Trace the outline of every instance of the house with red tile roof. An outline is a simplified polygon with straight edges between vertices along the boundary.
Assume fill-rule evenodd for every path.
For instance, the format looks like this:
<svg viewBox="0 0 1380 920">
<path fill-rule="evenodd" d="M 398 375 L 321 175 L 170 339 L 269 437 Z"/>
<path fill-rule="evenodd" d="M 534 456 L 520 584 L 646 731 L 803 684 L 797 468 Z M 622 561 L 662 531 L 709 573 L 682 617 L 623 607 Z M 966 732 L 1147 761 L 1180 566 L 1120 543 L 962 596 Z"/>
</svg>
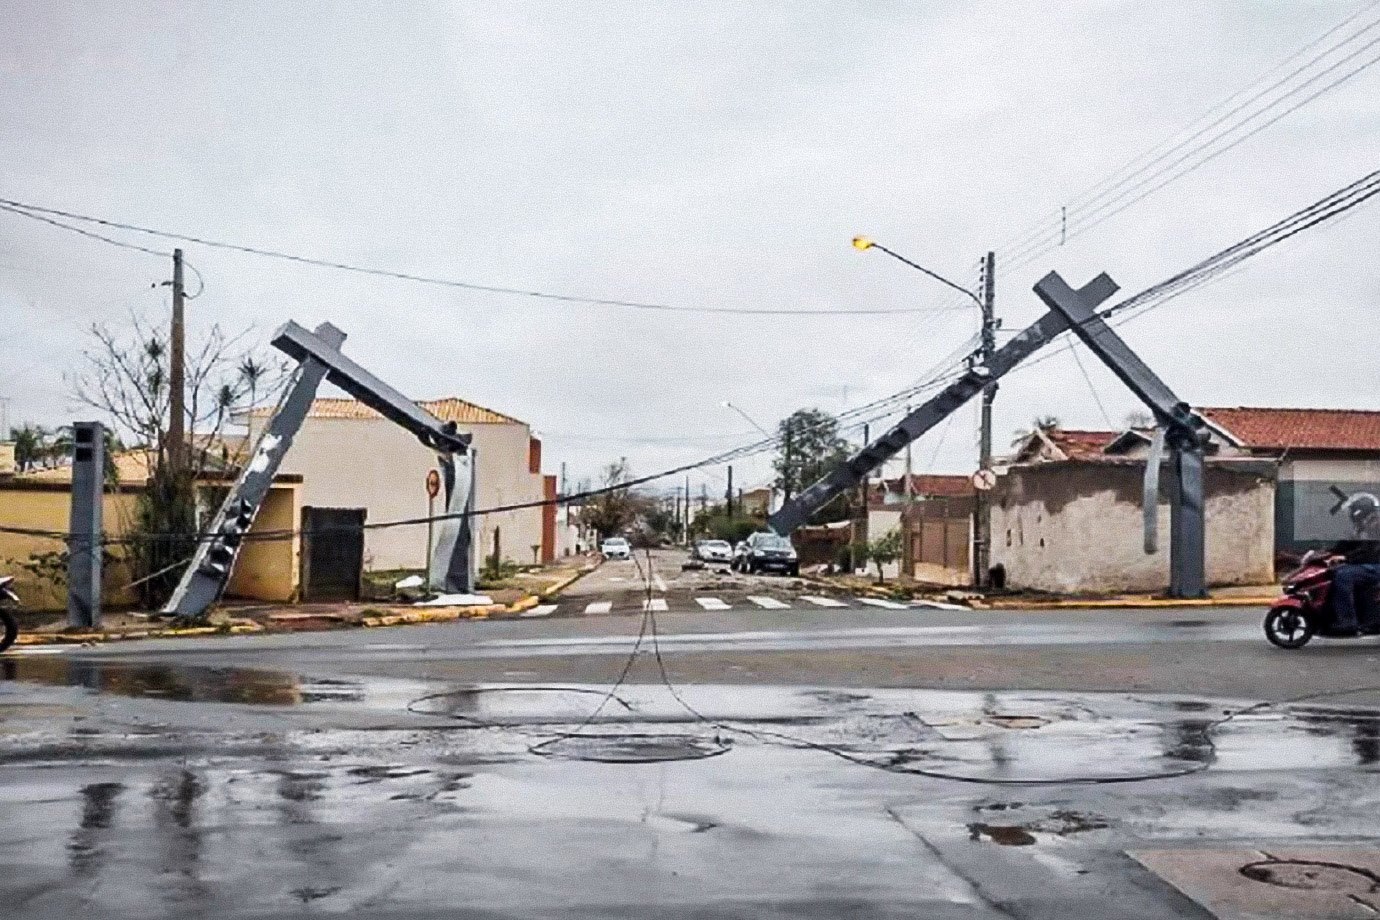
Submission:
<svg viewBox="0 0 1380 920">
<path fill-rule="evenodd" d="M 1380 495 L 1380 411 L 1265 407 L 1203 407 L 1196 410 L 1207 423 L 1206 507 L 1209 582 L 1216 584 L 1262 583 L 1273 579 L 1275 569 L 1309 548 L 1359 536 L 1350 509 L 1367 495 Z M 1138 427 L 1119 432 L 1052 428 L 1033 432 L 1018 444 L 993 495 L 993 557 L 1011 584 L 1057 591 L 1158 590 L 1167 583 L 1168 477 L 1162 476 L 1159 552 L 1145 555 L 1142 548 L 1141 490 L 1152 431 Z"/>
</svg>

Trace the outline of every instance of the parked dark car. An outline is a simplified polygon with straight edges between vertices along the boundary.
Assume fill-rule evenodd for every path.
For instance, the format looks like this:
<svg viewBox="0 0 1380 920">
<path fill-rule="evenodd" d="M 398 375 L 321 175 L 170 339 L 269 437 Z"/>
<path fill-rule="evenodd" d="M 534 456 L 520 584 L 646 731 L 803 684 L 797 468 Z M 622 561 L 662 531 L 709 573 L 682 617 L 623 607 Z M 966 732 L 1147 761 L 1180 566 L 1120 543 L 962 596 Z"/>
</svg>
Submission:
<svg viewBox="0 0 1380 920">
<path fill-rule="evenodd" d="M 734 567 L 737 571 L 749 574 L 770 571 L 792 576 L 799 576 L 799 557 L 789 538 L 768 531 L 753 533 L 746 541 L 740 543 L 734 559 Z"/>
</svg>

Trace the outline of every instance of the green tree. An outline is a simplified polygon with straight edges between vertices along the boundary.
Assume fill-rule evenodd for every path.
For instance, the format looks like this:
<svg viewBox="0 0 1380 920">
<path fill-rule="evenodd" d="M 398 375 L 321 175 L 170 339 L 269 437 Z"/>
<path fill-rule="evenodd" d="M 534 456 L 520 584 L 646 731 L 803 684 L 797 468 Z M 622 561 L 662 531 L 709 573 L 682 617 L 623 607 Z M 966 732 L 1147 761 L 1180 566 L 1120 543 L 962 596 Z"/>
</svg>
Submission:
<svg viewBox="0 0 1380 920">
<path fill-rule="evenodd" d="M 596 531 L 601 540 L 611 536 L 625 534 L 651 510 L 655 503 L 648 497 L 633 492 L 630 487 L 618 488 L 629 482 L 634 477 L 625 457 L 605 466 L 601 476 L 602 486 L 610 490 L 593 497 L 583 505 L 580 513 L 582 524 Z"/>
<path fill-rule="evenodd" d="M 892 530 L 867 544 L 867 557 L 876 565 L 879 584 L 884 582 L 883 566 L 897 560 L 900 556 L 902 551 L 902 537 L 899 529 Z"/>
<path fill-rule="evenodd" d="M 826 412 L 812 408 L 799 410 L 780 422 L 778 433 L 781 440 L 773 465 L 776 475 L 774 486 L 788 498 L 798 494 L 845 460 L 848 455 L 848 444 L 840 435 L 837 418 Z M 849 512 L 849 495 L 844 495 L 825 506 L 816 516 L 816 520 L 829 521 L 845 518 Z"/>
<path fill-rule="evenodd" d="M 10 439 L 14 444 L 16 468 L 21 472 L 29 470 L 47 461 L 49 456 L 48 447 L 51 435 L 44 427 L 26 423 L 17 428 L 10 427 Z"/>
<path fill-rule="evenodd" d="M 256 403 L 272 401 L 289 378 L 289 367 L 280 364 L 270 380 L 267 368 L 244 343 L 247 333 L 228 335 L 214 324 L 200 339 L 188 342 L 185 358 L 185 427 L 190 443 L 182 469 L 174 468 L 168 437 L 171 407 L 170 350 L 163 326 L 132 313 L 128 327 L 93 326 L 80 369 L 70 378 L 76 400 L 98 411 L 113 434 L 123 436 L 145 453 L 150 474 L 124 530 L 129 540 L 126 557 L 139 584 L 140 601 L 147 607 L 159 607 L 171 592 L 196 545 L 199 497 L 196 483 L 203 474 L 219 474 L 242 458 L 224 458 L 222 433 L 233 415 L 253 409 Z M 107 456 L 112 456 L 120 441 L 107 441 Z"/>
</svg>

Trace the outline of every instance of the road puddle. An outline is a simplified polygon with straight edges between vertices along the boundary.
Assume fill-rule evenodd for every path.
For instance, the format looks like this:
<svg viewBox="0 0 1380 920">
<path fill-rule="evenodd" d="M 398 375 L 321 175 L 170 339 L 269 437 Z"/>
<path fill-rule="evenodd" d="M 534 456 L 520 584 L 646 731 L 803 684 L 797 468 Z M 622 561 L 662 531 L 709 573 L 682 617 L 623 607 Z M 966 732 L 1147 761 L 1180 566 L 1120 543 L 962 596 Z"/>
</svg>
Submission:
<svg viewBox="0 0 1380 920">
<path fill-rule="evenodd" d="M 82 687 L 97 693 L 185 702 L 291 706 L 327 702 L 357 702 L 363 699 L 364 689 L 360 683 L 328 680 L 308 681 L 288 672 L 230 667 L 208 667 L 179 664 L 97 660 L 63 656 L 10 657 L 0 661 L 0 679 L 58 686 Z"/>
</svg>

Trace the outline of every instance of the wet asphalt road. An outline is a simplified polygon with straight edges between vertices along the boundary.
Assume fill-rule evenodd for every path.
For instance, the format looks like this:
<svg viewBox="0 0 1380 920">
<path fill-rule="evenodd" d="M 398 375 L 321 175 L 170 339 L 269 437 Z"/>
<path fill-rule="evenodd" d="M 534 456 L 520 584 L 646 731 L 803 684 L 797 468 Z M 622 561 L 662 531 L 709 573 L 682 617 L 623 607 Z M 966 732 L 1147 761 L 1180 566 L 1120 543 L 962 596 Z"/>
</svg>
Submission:
<svg viewBox="0 0 1380 920">
<path fill-rule="evenodd" d="M 5 774 L 5 820 L 0 826 L 0 900 L 11 917 L 365 916 L 510 917 L 1175 917 L 1256 916 L 1370 916 L 1380 792 L 1380 690 L 1380 653 L 1375 639 L 1280 653 L 1263 642 L 1257 609 L 973 613 L 929 610 L 702 610 L 673 606 L 656 617 L 657 649 L 648 638 L 616 695 L 606 691 L 626 664 L 641 620 L 636 614 L 448 624 L 400 629 L 134 644 L 0 659 L 0 768 Z M 1286 870 L 1312 873 L 1306 886 L 1278 880 Z"/>
</svg>

